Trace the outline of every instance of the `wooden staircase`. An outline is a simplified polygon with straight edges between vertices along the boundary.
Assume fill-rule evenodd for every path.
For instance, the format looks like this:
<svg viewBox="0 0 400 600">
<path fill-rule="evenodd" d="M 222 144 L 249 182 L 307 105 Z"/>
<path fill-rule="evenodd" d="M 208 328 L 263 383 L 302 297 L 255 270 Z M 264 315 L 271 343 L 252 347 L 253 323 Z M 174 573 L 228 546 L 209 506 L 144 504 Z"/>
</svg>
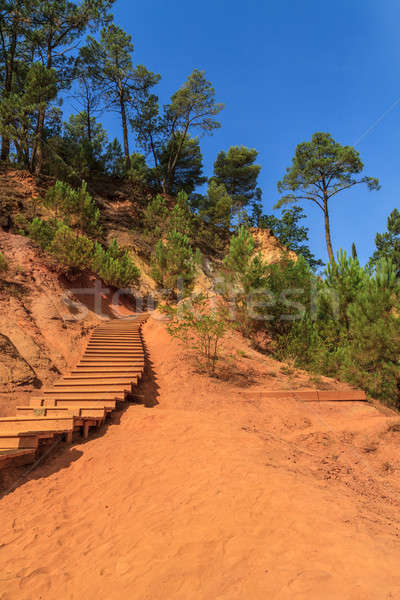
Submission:
<svg viewBox="0 0 400 600">
<path fill-rule="evenodd" d="M 107 322 L 96 328 L 90 338 L 85 352 L 78 365 L 60 380 L 31 397 L 30 406 L 17 407 L 17 416 L 0 418 L 0 469 L 11 465 L 16 466 L 34 463 L 45 446 L 57 439 L 64 439 L 68 442 L 72 441 L 74 432 L 79 432 L 87 439 L 91 427 L 100 428 L 104 423 L 108 415 L 131 395 L 143 374 L 145 362 L 144 349 L 141 334 L 141 328 L 147 317 L 146 313 L 129 318 Z"/>
</svg>

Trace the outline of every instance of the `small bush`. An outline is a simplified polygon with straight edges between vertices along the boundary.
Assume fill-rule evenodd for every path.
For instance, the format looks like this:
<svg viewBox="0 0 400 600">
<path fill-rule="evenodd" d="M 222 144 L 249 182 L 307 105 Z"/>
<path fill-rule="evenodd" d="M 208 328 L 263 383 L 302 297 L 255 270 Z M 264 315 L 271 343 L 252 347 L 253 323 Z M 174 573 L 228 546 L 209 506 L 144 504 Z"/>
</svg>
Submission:
<svg viewBox="0 0 400 600">
<path fill-rule="evenodd" d="M 72 270 L 83 270 L 90 268 L 93 250 L 93 242 L 85 236 L 76 234 L 75 232 L 62 223 L 58 228 L 52 241 L 48 248 L 49 253 L 55 257 L 57 263 L 69 271 Z"/>
<path fill-rule="evenodd" d="M 5 257 L 1 251 L 0 254 L 0 275 L 3 274 L 4 274 L 8 271 L 9 267 L 7 259 Z"/>
<path fill-rule="evenodd" d="M 195 279 L 196 267 L 200 262 L 201 256 L 198 250 L 195 254 L 191 247 L 187 236 L 174 230 L 169 233 L 165 242 L 161 240 L 157 243 L 152 261 L 152 275 L 156 282 L 168 290 L 169 295 L 173 295 L 178 286 L 180 290 L 184 295 L 192 289 Z"/>
<path fill-rule="evenodd" d="M 209 374 L 214 375 L 217 363 L 220 357 L 220 349 L 221 343 L 229 328 L 231 327 L 225 307 L 221 304 L 214 308 L 210 307 L 209 301 L 205 296 L 201 295 L 193 300 L 184 300 L 179 307 L 165 307 L 164 311 L 169 315 L 170 319 L 167 328 L 170 335 L 180 340 L 186 345 L 194 350 L 199 361 Z"/>
<path fill-rule="evenodd" d="M 140 276 L 140 271 L 132 261 L 127 252 L 120 249 L 116 241 L 114 239 L 109 248 L 105 249 L 98 243 L 95 244 L 91 265 L 92 270 L 108 285 L 120 288 L 126 288 L 134 282 L 138 280 Z"/>
<path fill-rule="evenodd" d="M 83 233 L 95 236 L 99 235 L 101 230 L 100 223 L 100 212 L 95 202 L 87 190 L 87 183 L 83 181 L 79 190 L 74 189 L 69 185 L 61 181 L 57 181 L 57 183 L 47 191 L 44 202 L 45 206 L 54 211 L 56 219 L 62 218 L 68 226 L 76 227 Z"/>
<path fill-rule="evenodd" d="M 35 217 L 32 221 L 26 223 L 25 228 L 26 232 L 31 239 L 35 242 L 44 250 L 48 248 L 53 240 L 54 236 L 55 236 L 60 223 L 55 221 L 45 221 L 37 217 Z"/>
</svg>

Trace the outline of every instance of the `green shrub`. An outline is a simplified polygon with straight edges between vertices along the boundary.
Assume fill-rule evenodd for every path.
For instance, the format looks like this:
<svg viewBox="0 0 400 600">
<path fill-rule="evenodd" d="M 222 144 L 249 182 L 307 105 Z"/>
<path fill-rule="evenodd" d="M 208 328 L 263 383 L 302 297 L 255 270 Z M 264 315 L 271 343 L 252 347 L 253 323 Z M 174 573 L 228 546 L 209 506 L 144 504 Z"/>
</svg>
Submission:
<svg viewBox="0 0 400 600">
<path fill-rule="evenodd" d="M 191 240 L 193 236 L 194 222 L 194 217 L 191 212 L 188 200 L 188 195 L 184 192 L 179 192 L 177 196 L 175 204 L 171 210 L 167 206 L 165 198 L 161 195 L 157 195 L 147 207 L 144 213 L 144 227 L 148 237 L 153 242 L 168 235 L 169 232 L 175 231 L 186 236 Z"/>
<path fill-rule="evenodd" d="M 3 274 L 4 274 L 8 271 L 9 267 L 9 265 L 7 260 L 2 252 L 0 252 L 0 275 Z"/>
<path fill-rule="evenodd" d="M 240 227 L 236 235 L 231 238 L 229 249 L 223 261 L 227 288 L 224 293 L 234 298 L 236 313 L 236 319 L 240 329 L 244 333 L 249 333 L 254 326 L 257 319 L 256 309 L 252 305 L 257 304 L 257 297 L 267 286 L 267 265 L 264 261 L 260 253 L 255 254 L 255 242 L 249 230 L 245 227 Z"/>
<path fill-rule="evenodd" d="M 48 248 L 52 241 L 57 231 L 61 224 L 60 222 L 52 221 L 45 221 L 37 217 L 35 217 L 32 221 L 26 223 L 25 228 L 27 235 L 35 242 L 44 250 Z"/>
<path fill-rule="evenodd" d="M 189 292 L 192 288 L 194 283 L 197 265 L 200 263 L 201 257 L 199 251 L 193 252 L 187 236 L 174 230 L 168 234 L 165 243 L 161 240 L 157 243 L 152 261 L 152 275 L 156 282 L 161 285 L 169 291 L 169 295 L 173 295 L 177 287 L 181 287 L 181 292 L 185 294 Z"/>
<path fill-rule="evenodd" d="M 58 227 L 54 237 L 48 248 L 49 253 L 53 255 L 58 263 L 68 271 L 75 270 L 85 270 L 90 268 L 93 250 L 93 241 L 83 235 L 77 235 L 74 231 L 64 224 L 60 224 Z"/>
<path fill-rule="evenodd" d="M 121 250 L 114 239 L 108 249 L 104 249 L 100 244 L 96 242 L 91 263 L 92 270 L 108 285 L 120 288 L 126 288 L 138 280 L 140 276 L 140 272 L 129 256 L 128 252 Z"/>
<path fill-rule="evenodd" d="M 55 212 L 56 219 L 62 218 L 69 227 L 77 227 L 82 233 L 86 233 L 93 236 L 99 235 L 101 230 L 100 223 L 100 212 L 95 202 L 88 192 L 86 182 L 83 181 L 79 190 L 74 189 L 69 185 L 61 181 L 57 181 L 57 183 L 47 191 L 44 202 L 45 206 Z"/>
<path fill-rule="evenodd" d="M 336 264 L 328 267 L 325 281 L 321 281 L 314 314 L 308 310 L 302 319 L 293 322 L 286 332 L 275 332 L 277 357 L 282 359 L 293 358 L 297 364 L 312 371 L 344 380 L 363 389 L 373 397 L 380 398 L 390 405 L 400 405 L 399 391 L 400 387 L 400 283 L 396 275 L 396 266 L 389 261 L 381 261 L 373 275 L 359 264 L 356 259 L 340 252 Z"/>
<path fill-rule="evenodd" d="M 162 237 L 166 229 L 168 220 L 169 212 L 168 207 L 167 209 L 165 198 L 158 194 L 148 205 L 145 210 L 143 222 L 145 231 L 150 241 L 154 242 Z"/>
<path fill-rule="evenodd" d="M 215 374 L 216 366 L 220 356 L 220 348 L 222 340 L 231 326 L 226 308 L 220 303 L 214 308 L 210 306 L 210 302 L 203 294 L 193 299 L 184 301 L 177 307 L 168 306 L 163 309 L 170 318 L 167 327 L 169 334 L 180 340 L 194 351 L 200 363 L 210 375 Z"/>
</svg>

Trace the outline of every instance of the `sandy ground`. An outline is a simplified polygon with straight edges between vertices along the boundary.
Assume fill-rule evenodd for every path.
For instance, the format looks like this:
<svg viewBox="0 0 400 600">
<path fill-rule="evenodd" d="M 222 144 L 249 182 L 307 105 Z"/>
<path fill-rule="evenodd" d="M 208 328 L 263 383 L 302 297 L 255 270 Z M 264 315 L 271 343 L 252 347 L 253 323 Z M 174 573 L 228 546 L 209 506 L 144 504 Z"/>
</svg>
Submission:
<svg viewBox="0 0 400 600">
<path fill-rule="evenodd" d="M 29 476 L 14 492 L 4 495 L 0 503 L 0 600 L 78 600 L 84 599 L 131 600 L 299 600 L 388 600 L 400 599 L 400 452 L 399 418 L 368 404 L 304 404 L 293 400 L 269 401 L 246 397 L 248 378 L 254 387 L 289 387 L 296 375 L 298 387 L 304 374 L 281 374 L 279 364 L 241 347 L 236 368 L 231 356 L 217 380 L 198 373 L 187 351 L 170 339 L 160 323 L 150 319 L 144 330 L 149 359 L 147 378 L 140 391 L 145 404 L 132 406 L 116 417 L 105 433 L 82 444 L 62 448 Z M 228 343 L 230 355 L 237 349 L 237 339 Z"/>
</svg>

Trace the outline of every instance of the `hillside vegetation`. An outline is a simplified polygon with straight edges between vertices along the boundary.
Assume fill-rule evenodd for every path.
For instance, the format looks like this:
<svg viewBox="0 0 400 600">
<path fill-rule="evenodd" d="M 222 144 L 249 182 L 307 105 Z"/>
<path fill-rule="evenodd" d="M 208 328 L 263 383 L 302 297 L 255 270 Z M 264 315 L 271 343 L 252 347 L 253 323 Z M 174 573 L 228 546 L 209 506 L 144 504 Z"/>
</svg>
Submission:
<svg viewBox="0 0 400 600">
<path fill-rule="evenodd" d="M 335 200 L 350 188 L 361 185 L 371 191 L 379 190 L 379 179 L 364 174 L 364 166 L 358 151 L 333 139 L 328 132 L 315 132 L 308 141 L 297 144 L 291 163 L 277 185 L 281 213 L 265 214 L 257 150 L 238 144 L 217 153 L 212 173 L 204 174 L 200 139 L 220 129 L 219 116 L 224 108 L 205 72 L 196 68 L 168 100 L 158 96 L 157 88 L 161 75 L 135 63 L 132 38 L 112 17 L 113 0 L 44 3 L 27 0 L 16 4 L 5 2 L 0 13 L 0 61 L 2 68 L 0 107 L 1 164 L 0 225 L 10 234 L 27 236 L 57 272 L 71 282 L 91 275 L 112 288 L 134 291 L 141 308 L 165 303 L 172 319 L 180 319 L 178 308 L 184 299 L 187 335 L 194 340 L 214 322 L 217 345 L 231 327 L 245 334 L 254 346 L 290 364 L 344 380 L 398 408 L 400 399 L 399 330 L 400 214 L 394 209 L 388 220 L 388 231 L 377 235 L 375 252 L 366 266 L 359 264 L 355 243 L 350 254 L 333 248 L 330 214 Z M 310 250 L 303 206 L 304 200 L 321 210 L 329 263 L 326 267 Z M 112 110 L 118 117 L 121 139 L 110 139 L 101 117 Z M 0 256 L 0 276 L 4 289 L 10 257 L 5 247 Z M 195 317 L 191 296 L 199 296 L 205 312 L 203 321 Z M 60 106 L 73 98 L 76 111 L 65 120 Z M 271 248 L 262 247 L 266 238 L 271 239 Z M 215 313 L 215 303 L 222 309 Z"/>
</svg>

